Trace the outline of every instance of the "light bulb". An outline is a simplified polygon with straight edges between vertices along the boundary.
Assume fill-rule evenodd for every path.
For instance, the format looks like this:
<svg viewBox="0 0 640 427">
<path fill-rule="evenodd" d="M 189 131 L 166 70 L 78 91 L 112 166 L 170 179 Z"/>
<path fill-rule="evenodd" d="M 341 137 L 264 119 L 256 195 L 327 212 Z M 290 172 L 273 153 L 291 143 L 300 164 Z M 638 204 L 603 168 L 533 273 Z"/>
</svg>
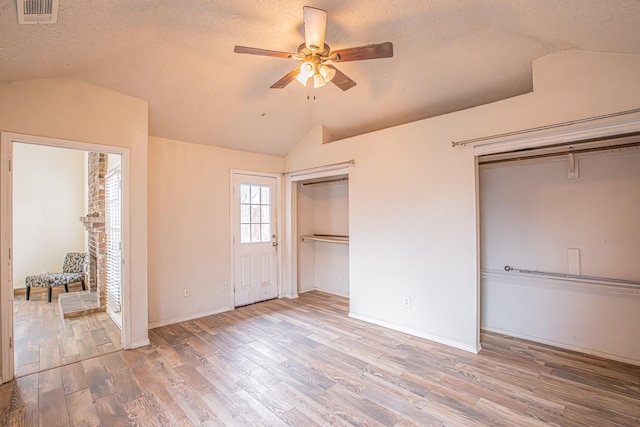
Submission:
<svg viewBox="0 0 640 427">
<path fill-rule="evenodd" d="M 300 74 L 301 74 L 308 78 L 315 74 L 315 66 L 313 62 L 307 61 L 302 64 L 300 68 Z"/>
</svg>

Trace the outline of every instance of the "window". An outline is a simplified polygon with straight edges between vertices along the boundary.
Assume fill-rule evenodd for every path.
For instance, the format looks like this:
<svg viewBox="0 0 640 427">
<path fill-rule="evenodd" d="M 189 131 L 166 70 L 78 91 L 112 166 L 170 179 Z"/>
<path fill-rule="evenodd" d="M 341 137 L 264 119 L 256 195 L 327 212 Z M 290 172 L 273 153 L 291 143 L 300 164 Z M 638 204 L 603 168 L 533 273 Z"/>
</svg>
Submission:
<svg viewBox="0 0 640 427">
<path fill-rule="evenodd" d="M 240 239 L 241 243 L 258 243 L 271 241 L 271 208 L 270 203 L 271 199 L 270 186 L 240 184 Z"/>
</svg>

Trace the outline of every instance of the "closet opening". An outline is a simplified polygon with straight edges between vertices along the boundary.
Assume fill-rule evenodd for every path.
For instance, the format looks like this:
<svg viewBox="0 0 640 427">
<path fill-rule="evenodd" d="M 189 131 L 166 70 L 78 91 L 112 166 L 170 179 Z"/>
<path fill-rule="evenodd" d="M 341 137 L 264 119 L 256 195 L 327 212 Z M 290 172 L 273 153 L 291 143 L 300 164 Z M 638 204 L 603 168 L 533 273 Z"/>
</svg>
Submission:
<svg viewBox="0 0 640 427">
<path fill-rule="evenodd" d="M 478 156 L 481 285 L 480 289 L 481 329 L 620 361 L 637 364 L 640 359 L 640 343 L 628 338 L 637 334 L 635 325 L 640 324 L 640 265 L 636 256 L 640 251 L 640 228 L 637 223 L 640 213 L 640 136 L 633 134 L 502 153 Z"/>
<path fill-rule="evenodd" d="M 297 180 L 294 184 L 297 192 L 296 204 L 297 280 L 297 294 L 314 290 L 349 298 L 349 178 L 348 173 L 333 172 L 338 174 Z"/>
</svg>

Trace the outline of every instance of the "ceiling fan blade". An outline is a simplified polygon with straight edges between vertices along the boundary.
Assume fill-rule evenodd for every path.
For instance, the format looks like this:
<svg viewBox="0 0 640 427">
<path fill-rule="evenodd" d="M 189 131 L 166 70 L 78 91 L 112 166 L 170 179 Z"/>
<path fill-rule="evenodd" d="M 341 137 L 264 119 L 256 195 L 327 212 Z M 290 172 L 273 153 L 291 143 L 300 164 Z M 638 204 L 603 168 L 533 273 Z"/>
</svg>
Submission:
<svg viewBox="0 0 640 427">
<path fill-rule="evenodd" d="M 356 85 L 356 82 L 351 79 L 335 67 L 329 64 L 324 65 L 334 70 L 335 70 L 335 74 L 331 81 L 333 83 L 337 86 L 344 91 L 348 90 Z"/>
<path fill-rule="evenodd" d="M 305 36 L 305 41 L 306 47 L 312 51 L 321 51 L 324 47 L 327 18 L 327 11 L 307 6 L 303 6 Z"/>
<path fill-rule="evenodd" d="M 393 44 L 390 42 L 383 42 L 385 43 L 372 44 L 364 46 L 342 49 L 331 52 L 330 56 L 337 55 L 335 62 L 342 62 L 364 60 L 372 59 L 393 57 Z"/>
<path fill-rule="evenodd" d="M 275 51 L 249 47 L 241 46 L 234 46 L 234 52 L 237 53 L 256 55 L 288 59 L 291 58 L 292 54 L 285 52 Z"/>
<path fill-rule="evenodd" d="M 271 88 L 283 88 L 293 81 L 300 71 L 300 67 L 297 67 L 284 76 L 270 87 Z"/>
</svg>

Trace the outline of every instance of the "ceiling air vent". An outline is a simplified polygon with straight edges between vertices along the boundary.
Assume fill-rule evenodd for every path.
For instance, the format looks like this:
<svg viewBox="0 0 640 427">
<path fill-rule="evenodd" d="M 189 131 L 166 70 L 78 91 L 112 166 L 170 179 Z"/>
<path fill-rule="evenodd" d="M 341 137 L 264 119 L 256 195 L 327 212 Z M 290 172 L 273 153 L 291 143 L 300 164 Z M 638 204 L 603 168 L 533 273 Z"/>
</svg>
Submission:
<svg viewBox="0 0 640 427">
<path fill-rule="evenodd" d="M 56 23 L 57 21 L 58 8 L 59 0 L 16 0 L 18 16 L 18 25 L 31 24 L 49 24 Z"/>
</svg>

